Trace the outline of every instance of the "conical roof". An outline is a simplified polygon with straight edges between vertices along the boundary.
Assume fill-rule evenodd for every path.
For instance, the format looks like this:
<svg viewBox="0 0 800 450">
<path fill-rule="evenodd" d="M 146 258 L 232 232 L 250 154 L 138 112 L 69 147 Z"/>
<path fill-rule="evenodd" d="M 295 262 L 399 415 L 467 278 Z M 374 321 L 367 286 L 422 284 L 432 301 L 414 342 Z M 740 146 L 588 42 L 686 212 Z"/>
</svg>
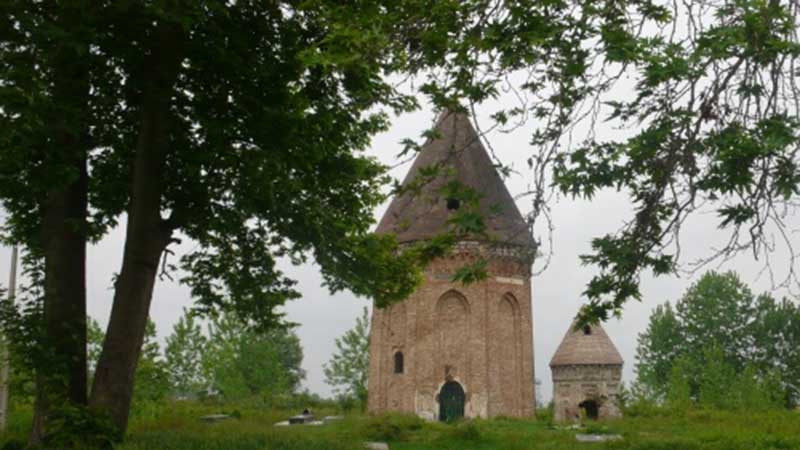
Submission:
<svg viewBox="0 0 800 450">
<path fill-rule="evenodd" d="M 403 182 L 405 188 L 412 182 L 421 183 L 420 190 L 410 189 L 394 199 L 376 228 L 376 233 L 395 233 L 399 242 L 410 242 L 428 239 L 447 231 L 447 220 L 452 212 L 442 191 L 447 184 L 456 181 L 465 187 L 471 188 L 481 196 L 479 204 L 490 238 L 500 242 L 530 247 L 535 245 L 528 227 L 466 114 L 446 111 L 441 114 L 436 125 L 437 137 L 429 140 L 423 145 Z M 426 168 L 435 169 L 433 179 L 426 179 Z"/>
<path fill-rule="evenodd" d="M 574 320 L 550 362 L 550 366 L 581 365 L 623 365 L 623 360 L 617 349 L 600 324 L 594 324 L 575 330 L 575 324 Z"/>
</svg>

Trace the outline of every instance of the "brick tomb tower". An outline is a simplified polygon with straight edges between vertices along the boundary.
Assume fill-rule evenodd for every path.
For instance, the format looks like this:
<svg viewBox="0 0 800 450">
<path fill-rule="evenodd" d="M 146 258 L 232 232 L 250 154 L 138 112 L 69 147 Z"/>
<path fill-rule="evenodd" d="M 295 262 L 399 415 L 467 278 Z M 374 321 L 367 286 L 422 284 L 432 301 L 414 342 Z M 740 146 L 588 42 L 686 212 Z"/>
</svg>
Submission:
<svg viewBox="0 0 800 450">
<path fill-rule="evenodd" d="M 480 195 L 479 207 L 487 227 L 488 237 L 461 240 L 450 255 L 434 261 L 426 268 L 424 282 L 405 300 L 382 309 L 374 308 L 371 329 L 368 409 L 372 413 L 395 411 L 413 413 L 429 419 L 449 420 L 461 417 L 528 416 L 534 413 L 533 340 L 530 272 L 534 245 L 529 229 L 466 115 L 445 111 L 436 123 L 437 137 L 424 144 L 403 183 L 421 183 L 421 189 L 410 190 L 394 199 L 377 227 L 377 233 L 395 233 L 400 243 L 411 244 L 431 238 L 448 230 L 448 218 L 461 206 L 459 200 L 447 197 L 443 188 L 454 181 Z M 487 262 L 488 278 L 472 284 L 451 281 L 457 270 L 480 257 Z M 432 179 L 425 168 L 436 168 Z"/>
<path fill-rule="evenodd" d="M 600 324 L 588 325 L 576 330 L 573 322 L 555 353 L 550 363 L 554 390 L 553 399 L 555 419 L 561 421 L 578 419 L 582 416 L 591 419 L 621 416 L 617 399 L 621 377 L 623 359 L 605 331 Z"/>
</svg>

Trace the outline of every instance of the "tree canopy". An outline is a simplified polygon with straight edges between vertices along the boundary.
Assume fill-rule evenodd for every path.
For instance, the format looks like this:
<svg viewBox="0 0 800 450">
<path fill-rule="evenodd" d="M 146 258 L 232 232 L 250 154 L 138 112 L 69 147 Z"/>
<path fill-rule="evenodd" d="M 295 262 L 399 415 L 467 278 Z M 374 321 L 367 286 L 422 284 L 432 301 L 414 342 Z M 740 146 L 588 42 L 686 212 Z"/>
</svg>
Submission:
<svg viewBox="0 0 800 450">
<path fill-rule="evenodd" d="M 251 397 L 259 397 L 268 402 L 279 396 L 296 392 L 306 372 L 301 368 L 303 353 L 298 336 L 287 325 L 260 332 L 249 330 L 242 320 L 230 314 L 214 318 L 208 328 L 208 344 L 202 354 L 201 364 L 206 378 L 208 391 L 222 396 L 227 399 L 241 399 Z"/>
<path fill-rule="evenodd" d="M 723 273 L 709 272 L 689 288 L 673 307 L 669 302 L 656 308 L 651 316 L 646 331 L 639 335 L 636 359 L 637 381 L 658 397 L 667 395 L 678 367 L 681 376 L 686 378 L 688 393 L 696 399 L 703 390 L 708 400 L 709 396 L 720 401 L 724 395 L 712 392 L 715 385 L 718 389 L 735 379 L 737 375 L 747 372 L 749 378 L 768 379 L 774 375 L 778 376 L 785 403 L 793 405 L 800 401 L 800 307 L 786 299 L 779 301 L 766 294 L 756 296 L 733 272 Z M 724 384 L 716 378 L 725 378 Z"/>
</svg>

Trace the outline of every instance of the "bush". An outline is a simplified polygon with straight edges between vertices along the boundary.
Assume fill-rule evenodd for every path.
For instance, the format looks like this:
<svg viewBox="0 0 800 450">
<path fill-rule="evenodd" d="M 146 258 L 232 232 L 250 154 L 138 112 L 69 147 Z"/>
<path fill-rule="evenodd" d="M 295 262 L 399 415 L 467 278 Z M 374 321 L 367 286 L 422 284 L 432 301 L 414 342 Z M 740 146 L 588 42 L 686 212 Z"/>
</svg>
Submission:
<svg viewBox="0 0 800 450">
<path fill-rule="evenodd" d="M 450 434 L 451 437 L 459 440 L 473 442 L 481 440 L 482 436 L 481 431 L 477 423 L 471 419 L 467 421 L 462 421 L 451 427 Z"/>
<path fill-rule="evenodd" d="M 424 421 L 417 416 L 405 414 L 399 414 L 393 413 L 371 418 L 366 425 L 366 435 L 370 440 L 383 441 L 407 441 L 411 433 L 421 430 L 424 425 Z"/>
<path fill-rule="evenodd" d="M 539 408 L 536 409 L 536 419 L 543 422 L 547 424 L 552 424 L 554 417 L 554 405 L 551 400 L 545 407 Z"/>
<path fill-rule="evenodd" d="M 111 449 L 115 443 L 122 441 L 122 435 L 112 422 L 110 416 L 84 407 L 71 404 L 65 404 L 55 409 L 50 417 L 49 433 L 44 437 L 44 448 L 67 449 Z"/>
<path fill-rule="evenodd" d="M 620 408 L 624 417 L 651 417 L 660 415 L 665 412 L 657 400 L 657 395 L 647 386 L 639 382 L 635 382 L 629 387 L 622 385 L 618 399 Z"/>
<path fill-rule="evenodd" d="M 666 405 L 673 414 L 678 414 L 683 413 L 693 406 L 689 374 L 695 373 L 688 358 L 683 357 L 679 357 L 672 366 L 667 392 Z M 707 372 L 703 372 L 704 376 Z M 717 395 L 715 390 L 715 396 Z"/>
</svg>

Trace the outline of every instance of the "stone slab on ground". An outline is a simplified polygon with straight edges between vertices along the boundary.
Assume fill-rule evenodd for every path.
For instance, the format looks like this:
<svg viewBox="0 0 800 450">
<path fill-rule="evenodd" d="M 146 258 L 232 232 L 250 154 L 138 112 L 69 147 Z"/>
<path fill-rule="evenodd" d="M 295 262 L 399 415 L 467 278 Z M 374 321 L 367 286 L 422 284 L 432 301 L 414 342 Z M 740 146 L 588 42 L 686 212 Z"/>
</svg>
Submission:
<svg viewBox="0 0 800 450">
<path fill-rule="evenodd" d="M 226 414 L 211 414 L 213 415 L 208 415 L 200 417 L 200 420 L 207 422 L 215 422 L 228 419 L 230 418 L 230 416 Z"/>
<path fill-rule="evenodd" d="M 283 421 L 275 423 L 274 426 L 278 427 L 289 426 L 290 424 L 288 420 L 284 421 Z"/>
<path fill-rule="evenodd" d="M 381 442 L 366 442 L 364 447 L 370 450 L 389 450 L 389 447 L 387 443 Z"/>
<path fill-rule="evenodd" d="M 312 422 L 315 420 L 313 415 L 311 414 L 301 414 L 289 418 L 289 422 L 292 426 L 293 425 L 308 423 Z"/>
<path fill-rule="evenodd" d="M 619 440 L 623 439 L 621 435 L 613 434 L 576 434 L 575 437 L 580 442 L 601 442 Z"/>
<path fill-rule="evenodd" d="M 342 420 L 345 417 L 341 416 L 327 416 L 322 419 L 322 420 L 324 423 L 328 423 L 334 421 Z"/>
</svg>

